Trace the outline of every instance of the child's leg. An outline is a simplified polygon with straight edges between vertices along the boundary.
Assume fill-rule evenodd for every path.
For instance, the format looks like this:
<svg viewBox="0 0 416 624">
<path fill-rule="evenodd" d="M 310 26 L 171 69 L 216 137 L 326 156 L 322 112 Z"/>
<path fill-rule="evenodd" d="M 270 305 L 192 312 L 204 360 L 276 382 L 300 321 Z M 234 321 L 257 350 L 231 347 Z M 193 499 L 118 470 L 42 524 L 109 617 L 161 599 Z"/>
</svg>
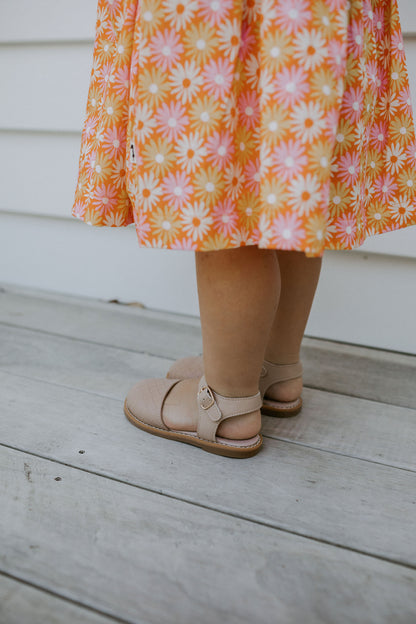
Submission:
<svg viewBox="0 0 416 624">
<path fill-rule="evenodd" d="M 269 334 L 277 308 L 280 289 L 280 276 L 276 253 L 272 250 L 263 250 L 254 245 L 235 249 L 196 253 L 196 268 L 203 343 L 204 367 L 207 383 L 220 394 L 233 397 L 253 395 L 257 392 L 260 373 Z M 174 387 L 167 397 L 164 408 L 164 420 L 169 427 L 195 429 L 195 402 L 198 380 L 188 379 Z M 247 438 L 259 432 L 261 424 L 260 410 L 250 414 L 231 418 L 220 424 L 217 435 L 233 438 Z"/>
<path fill-rule="evenodd" d="M 276 363 L 289 364 L 299 360 L 300 347 L 319 279 L 322 262 L 322 258 L 307 258 L 303 252 L 276 250 L 281 274 L 281 291 L 278 309 L 276 313 L 270 334 L 265 357 L 269 361 Z M 302 379 L 296 379 L 285 382 L 281 382 L 268 390 L 267 396 L 276 400 L 289 401 L 296 399 L 302 392 Z"/>
</svg>

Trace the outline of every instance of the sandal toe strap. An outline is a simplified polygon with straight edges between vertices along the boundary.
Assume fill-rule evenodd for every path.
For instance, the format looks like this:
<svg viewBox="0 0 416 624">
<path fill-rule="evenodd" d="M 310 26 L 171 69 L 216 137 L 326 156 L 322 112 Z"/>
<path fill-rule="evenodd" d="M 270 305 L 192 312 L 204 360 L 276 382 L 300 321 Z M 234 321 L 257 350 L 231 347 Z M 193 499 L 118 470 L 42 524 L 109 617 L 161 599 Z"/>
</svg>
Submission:
<svg viewBox="0 0 416 624">
<path fill-rule="evenodd" d="M 260 409 L 262 405 L 261 393 L 259 392 L 252 396 L 240 397 L 226 397 L 215 392 L 206 382 L 204 374 L 199 381 L 197 400 L 198 404 L 198 424 L 197 433 L 200 438 L 215 442 L 216 438 L 216 432 L 220 423 L 224 420 L 231 417 L 246 414 Z"/>
</svg>

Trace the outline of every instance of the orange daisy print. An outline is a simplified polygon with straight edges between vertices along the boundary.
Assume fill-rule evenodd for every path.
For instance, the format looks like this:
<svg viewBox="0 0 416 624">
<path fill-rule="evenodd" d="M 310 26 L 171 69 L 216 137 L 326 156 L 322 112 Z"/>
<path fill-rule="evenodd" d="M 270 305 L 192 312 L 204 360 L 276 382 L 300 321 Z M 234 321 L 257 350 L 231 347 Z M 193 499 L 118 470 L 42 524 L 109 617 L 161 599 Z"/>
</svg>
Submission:
<svg viewBox="0 0 416 624">
<path fill-rule="evenodd" d="M 92 70 L 82 137 L 78 181 L 72 214 L 92 225 L 116 227 L 134 224 L 141 246 L 170 249 L 209 250 L 255 245 L 261 248 L 303 251 L 308 257 L 321 257 L 325 249 L 351 249 L 361 246 L 367 237 L 416 224 L 416 141 L 405 54 L 396 0 L 99 0 Z"/>
</svg>

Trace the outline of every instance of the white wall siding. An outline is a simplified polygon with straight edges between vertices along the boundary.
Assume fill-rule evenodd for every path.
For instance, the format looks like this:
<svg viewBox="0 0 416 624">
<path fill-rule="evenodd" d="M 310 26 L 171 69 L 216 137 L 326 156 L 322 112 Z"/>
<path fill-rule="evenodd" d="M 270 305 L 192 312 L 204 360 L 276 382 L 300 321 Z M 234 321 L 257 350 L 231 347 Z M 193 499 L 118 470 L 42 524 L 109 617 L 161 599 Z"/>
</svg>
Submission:
<svg viewBox="0 0 416 624">
<path fill-rule="evenodd" d="M 0 281 L 62 292 L 105 298 L 139 301 L 150 307 L 196 315 L 198 311 L 193 252 L 139 249 L 134 228 L 92 228 L 70 217 L 76 181 L 81 132 L 91 67 L 97 0 L 13 0 L 0 0 L 0 82 L 4 96 L 0 100 Z M 308 335 L 416 353 L 416 333 L 413 328 L 416 305 L 416 227 L 368 239 L 361 249 L 349 252 L 326 252 L 319 287 L 307 329 Z M 416 104 L 416 0 L 399 0 L 413 98 Z"/>
</svg>

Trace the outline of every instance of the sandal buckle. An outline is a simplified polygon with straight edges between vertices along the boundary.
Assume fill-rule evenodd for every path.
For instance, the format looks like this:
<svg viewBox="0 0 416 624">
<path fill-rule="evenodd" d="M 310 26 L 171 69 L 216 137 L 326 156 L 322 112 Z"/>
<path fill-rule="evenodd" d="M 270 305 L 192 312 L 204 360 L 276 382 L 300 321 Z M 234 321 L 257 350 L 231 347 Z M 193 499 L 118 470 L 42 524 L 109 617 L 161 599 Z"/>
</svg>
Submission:
<svg viewBox="0 0 416 624">
<path fill-rule="evenodd" d="M 215 399 L 209 386 L 202 386 L 198 392 L 198 396 L 203 392 L 205 392 L 205 397 L 201 397 L 200 400 L 200 404 L 202 408 L 202 409 L 206 410 L 213 406 L 215 403 Z M 209 402 L 206 402 L 205 398 L 209 398 Z"/>
</svg>

